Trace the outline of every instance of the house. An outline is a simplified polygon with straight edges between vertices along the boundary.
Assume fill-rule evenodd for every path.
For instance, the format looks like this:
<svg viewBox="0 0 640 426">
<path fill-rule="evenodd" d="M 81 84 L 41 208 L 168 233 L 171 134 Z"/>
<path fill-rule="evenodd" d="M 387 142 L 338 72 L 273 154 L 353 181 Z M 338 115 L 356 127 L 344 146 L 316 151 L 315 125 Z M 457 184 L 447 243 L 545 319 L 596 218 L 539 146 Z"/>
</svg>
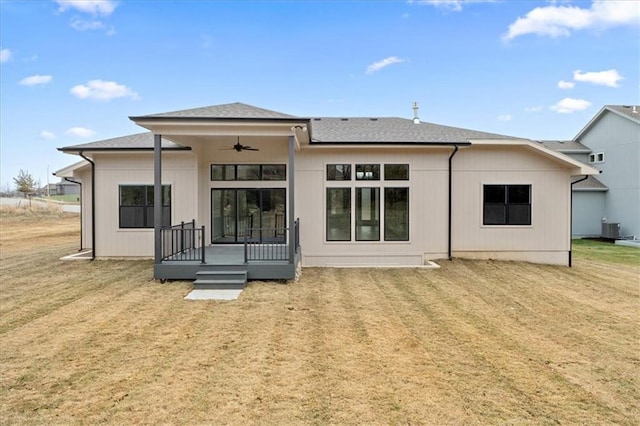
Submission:
<svg viewBox="0 0 640 426">
<path fill-rule="evenodd" d="M 416 116 L 412 119 L 392 117 L 299 117 L 239 103 L 235 103 L 129 118 L 149 132 L 60 148 L 64 152 L 80 156 L 85 160 L 56 174 L 82 182 L 82 229 L 84 245 L 97 257 L 154 257 L 154 277 L 161 279 L 194 279 L 206 274 L 238 273 L 249 279 L 293 278 L 299 266 L 421 266 L 432 260 L 452 257 L 515 260 L 564 265 L 571 265 L 571 188 L 576 178 L 598 174 L 596 169 L 531 140 L 423 122 Z"/>
<path fill-rule="evenodd" d="M 619 224 L 617 231 L 620 238 L 640 239 L 640 106 L 605 105 L 574 138 L 573 142 L 580 144 L 590 149 L 585 162 L 601 171 L 597 179 L 608 189 L 599 196 L 594 196 L 583 206 L 578 207 L 574 210 L 578 223 L 589 223 L 589 232 L 596 230 L 596 235 L 600 235 L 601 223 Z"/>
<path fill-rule="evenodd" d="M 606 195 L 609 188 L 605 185 L 595 176 L 587 176 L 586 179 L 582 178 L 576 180 L 572 187 L 572 238 L 599 237 L 602 231 L 601 221 L 604 216 Z M 572 140 L 567 141 L 539 141 L 543 146 L 555 150 L 583 163 L 588 164 L 592 150 L 579 142 Z"/>
</svg>

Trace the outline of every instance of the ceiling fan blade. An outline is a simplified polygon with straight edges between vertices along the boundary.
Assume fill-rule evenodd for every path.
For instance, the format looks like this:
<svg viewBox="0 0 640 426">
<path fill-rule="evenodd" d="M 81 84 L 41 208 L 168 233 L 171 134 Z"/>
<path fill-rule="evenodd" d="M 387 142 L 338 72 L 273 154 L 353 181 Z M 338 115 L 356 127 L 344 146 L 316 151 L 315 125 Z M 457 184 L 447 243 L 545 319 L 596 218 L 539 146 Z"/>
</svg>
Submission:
<svg viewBox="0 0 640 426">
<path fill-rule="evenodd" d="M 259 151 L 259 149 L 258 148 L 254 148 L 250 146 L 243 146 L 242 150 L 255 151 Z"/>
</svg>

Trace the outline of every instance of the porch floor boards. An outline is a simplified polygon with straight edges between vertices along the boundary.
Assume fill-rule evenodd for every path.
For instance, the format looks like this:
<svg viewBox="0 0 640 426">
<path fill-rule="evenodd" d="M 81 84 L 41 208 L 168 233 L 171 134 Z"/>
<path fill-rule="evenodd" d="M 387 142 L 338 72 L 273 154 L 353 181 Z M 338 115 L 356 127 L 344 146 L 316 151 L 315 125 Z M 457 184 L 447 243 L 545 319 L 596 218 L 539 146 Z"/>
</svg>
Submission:
<svg viewBox="0 0 640 426">
<path fill-rule="evenodd" d="M 211 245 L 205 247 L 205 264 L 210 265 L 244 265 L 244 245 Z M 176 262 L 185 263 L 195 263 L 200 264 L 200 262 L 195 260 L 191 261 L 182 259 L 191 259 L 194 257 L 192 251 L 186 253 L 173 255 L 172 258 L 164 260 L 163 263 L 172 263 Z M 252 260 L 249 262 L 251 263 L 288 264 L 288 260 L 264 260 L 260 261 Z M 288 250 L 288 245 L 284 245 L 282 250 Z"/>
</svg>

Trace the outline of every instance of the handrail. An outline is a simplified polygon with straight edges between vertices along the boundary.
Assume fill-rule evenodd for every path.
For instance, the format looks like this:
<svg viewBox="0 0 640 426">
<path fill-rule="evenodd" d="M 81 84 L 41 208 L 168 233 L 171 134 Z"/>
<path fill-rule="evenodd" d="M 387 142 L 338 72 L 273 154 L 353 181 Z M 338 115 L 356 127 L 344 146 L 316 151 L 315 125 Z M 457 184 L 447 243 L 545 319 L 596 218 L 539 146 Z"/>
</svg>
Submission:
<svg viewBox="0 0 640 426">
<path fill-rule="evenodd" d="M 290 261 L 289 253 L 288 249 L 290 228 L 280 227 L 265 227 L 263 228 L 246 228 L 244 238 L 244 262 L 247 263 L 251 261 Z M 300 244 L 299 227 L 300 229 L 299 219 L 294 220 L 294 254 L 299 253 Z"/>
<path fill-rule="evenodd" d="M 199 261 L 205 264 L 205 246 L 204 242 L 205 232 L 205 225 L 200 228 L 196 228 L 195 219 L 190 222 L 182 222 L 176 225 L 161 228 L 162 254 L 162 260 L 181 261 Z"/>
</svg>

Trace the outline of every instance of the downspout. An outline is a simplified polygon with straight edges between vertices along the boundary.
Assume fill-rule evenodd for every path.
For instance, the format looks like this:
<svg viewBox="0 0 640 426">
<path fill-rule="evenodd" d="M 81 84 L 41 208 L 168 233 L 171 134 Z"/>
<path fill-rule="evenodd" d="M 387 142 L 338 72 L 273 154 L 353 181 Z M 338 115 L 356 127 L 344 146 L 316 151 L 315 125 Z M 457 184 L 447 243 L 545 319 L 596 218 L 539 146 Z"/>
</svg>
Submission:
<svg viewBox="0 0 640 426">
<path fill-rule="evenodd" d="M 448 193 L 448 259 L 452 261 L 452 161 L 460 146 L 455 145 L 453 151 L 449 157 L 448 162 L 448 186 L 449 184 Z"/>
<path fill-rule="evenodd" d="M 80 232 L 80 250 L 78 251 L 82 251 L 83 247 L 83 218 L 82 197 L 82 182 L 73 180 L 73 179 L 67 177 L 63 177 L 64 180 L 68 182 L 78 184 L 80 187 L 80 223 L 81 227 Z"/>
<path fill-rule="evenodd" d="M 78 155 L 87 161 L 91 164 L 91 203 L 92 207 L 91 218 L 91 224 L 92 253 L 91 260 L 95 260 L 96 256 L 96 248 L 95 213 L 95 163 L 90 159 L 84 155 L 81 150 Z"/>
<path fill-rule="evenodd" d="M 572 244 L 573 240 L 572 236 L 573 228 L 573 185 L 577 183 L 581 182 L 587 179 L 589 175 L 585 175 L 585 176 L 578 180 L 571 183 L 570 188 L 571 192 L 570 193 L 570 227 L 569 234 L 570 242 L 569 253 L 568 266 L 572 268 Z"/>
</svg>

